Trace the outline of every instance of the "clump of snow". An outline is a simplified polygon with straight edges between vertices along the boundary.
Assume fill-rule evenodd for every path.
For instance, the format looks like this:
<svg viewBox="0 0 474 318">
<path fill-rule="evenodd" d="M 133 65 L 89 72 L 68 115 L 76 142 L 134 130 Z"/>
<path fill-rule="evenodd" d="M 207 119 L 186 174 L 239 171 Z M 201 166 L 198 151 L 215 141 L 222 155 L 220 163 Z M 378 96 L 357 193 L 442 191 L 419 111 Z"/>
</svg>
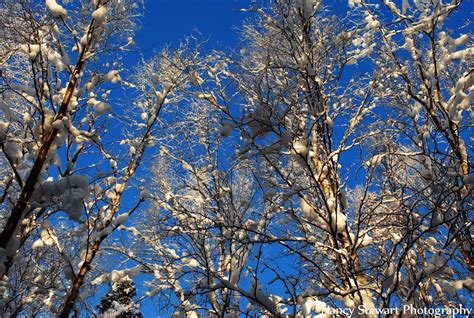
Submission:
<svg viewBox="0 0 474 318">
<path fill-rule="evenodd" d="M 7 134 L 9 126 L 9 123 L 1 121 L 0 122 L 0 141 L 4 141 L 5 138 Z"/>
<path fill-rule="evenodd" d="M 307 165 L 307 159 L 309 152 L 308 146 L 306 138 L 304 138 L 293 141 L 290 150 L 290 152 L 292 159 L 302 167 L 306 167 Z"/>
<path fill-rule="evenodd" d="M 307 19 L 311 18 L 315 11 L 319 10 L 321 6 L 321 0 L 298 0 L 298 3 L 302 11 L 304 18 Z"/>
<path fill-rule="evenodd" d="M 18 249 L 20 246 L 21 242 L 20 238 L 18 234 L 18 226 L 15 232 L 16 232 L 16 234 L 10 238 L 5 249 L 6 254 L 7 256 L 11 256 L 15 255 L 18 250 Z"/>
<path fill-rule="evenodd" d="M 328 230 L 328 224 L 318 213 L 312 206 L 312 205 L 308 203 L 307 199 L 303 198 L 300 198 L 300 207 L 303 212 L 303 215 L 305 219 L 319 227 L 324 230 Z"/>
<path fill-rule="evenodd" d="M 67 10 L 59 4 L 55 1 L 57 0 L 46 0 L 45 4 L 46 4 L 47 9 L 51 12 L 54 17 L 60 17 L 65 18 L 67 15 Z"/>
<path fill-rule="evenodd" d="M 188 266 L 192 267 L 196 267 L 199 266 L 199 262 L 195 259 L 194 258 L 189 261 Z"/>
<path fill-rule="evenodd" d="M 66 55 L 62 55 L 59 53 L 53 50 L 49 50 L 47 56 L 50 63 L 55 66 L 55 67 L 58 71 L 62 71 L 66 69 L 68 64 L 70 63 L 68 58 Z"/>
<path fill-rule="evenodd" d="M 155 104 L 157 108 L 158 107 L 162 105 L 160 104 L 163 104 L 166 94 L 165 92 L 157 92 L 159 91 L 155 92 L 156 98 Z"/>
<path fill-rule="evenodd" d="M 128 213 L 124 213 L 122 214 L 117 216 L 114 221 L 114 225 L 120 225 L 124 224 L 127 220 L 129 216 L 129 214 Z"/>
<path fill-rule="evenodd" d="M 377 18 L 370 14 L 368 14 L 365 19 L 365 21 L 367 24 L 366 28 L 370 30 L 379 28 L 380 27 L 380 23 L 377 19 Z"/>
<path fill-rule="evenodd" d="M 4 145 L 4 151 L 7 156 L 13 161 L 16 162 L 20 160 L 23 156 L 22 148 L 17 143 L 13 142 L 5 142 Z"/>
<path fill-rule="evenodd" d="M 222 137 L 229 137 L 232 133 L 234 127 L 231 123 L 227 122 L 225 123 L 224 123 L 221 129 L 221 133 L 220 131 Z"/>
<path fill-rule="evenodd" d="M 315 218 L 316 214 L 315 210 L 313 208 L 304 198 L 300 198 L 300 207 L 303 212 L 304 217 L 309 220 L 313 220 Z"/>
<path fill-rule="evenodd" d="M 35 249 L 43 247 L 44 245 L 43 241 L 40 239 L 36 240 L 32 245 L 32 249 Z"/>
<path fill-rule="evenodd" d="M 335 223 L 335 227 L 333 224 L 333 228 L 334 228 L 338 231 L 336 232 L 341 232 L 345 230 L 346 225 L 347 221 L 347 217 L 344 213 L 340 212 L 336 213 L 335 212 L 335 217 L 333 217 L 333 222 Z"/>
<path fill-rule="evenodd" d="M 105 77 L 105 81 L 111 81 L 113 83 L 117 83 L 121 81 L 121 76 L 120 78 L 119 71 L 117 70 L 112 70 L 108 72 Z"/>
<path fill-rule="evenodd" d="M 385 154 L 379 154 L 374 156 L 365 163 L 367 167 L 375 167 L 379 165 L 382 161 L 382 160 L 385 156 Z"/>
<path fill-rule="evenodd" d="M 53 180 L 44 182 L 35 189 L 35 191 L 30 200 L 32 205 L 41 206 L 49 206 L 53 202 L 58 203 L 59 208 L 67 212 L 70 219 L 73 220 L 78 221 L 82 213 L 83 205 L 83 201 L 89 193 L 89 186 L 86 177 L 78 175 L 70 175 L 72 176 L 67 176 L 56 181 Z"/>
<path fill-rule="evenodd" d="M 309 316 L 310 316 L 312 311 L 314 311 L 317 313 L 321 313 L 328 312 L 330 308 L 328 307 L 326 303 L 315 298 L 311 297 L 308 297 L 304 299 L 304 300 L 301 304 L 302 313 L 304 317 Z"/>
<path fill-rule="evenodd" d="M 45 222 L 43 225 L 43 228 L 40 235 L 40 239 L 39 239 L 33 243 L 32 248 L 33 249 L 39 248 L 45 246 L 51 246 L 54 244 L 58 244 L 58 240 L 49 224 L 50 223 Z"/>
<path fill-rule="evenodd" d="M 358 241 L 358 245 L 360 248 L 364 248 L 370 246 L 374 241 L 374 240 L 370 235 L 366 234 L 361 237 L 359 237 Z"/>
<path fill-rule="evenodd" d="M 247 118 L 247 124 L 251 131 L 253 136 L 258 136 L 256 135 L 264 134 L 271 130 L 272 123 L 271 119 L 271 115 L 270 111 L 260 105 L 255 108 L 255 110 L 250 113 Z"/>
<path fill-rule="evenodd" d="M 34 61 L 39 53 L 41 48 L 39 44 L 23 44 L 21 47 L 22 51 L 23 51 L 28 54 L 28 58 L 30 61 Z"/>
<path fill-rule="evenodd" d="M 137 266 L 129 269 L 121 270 L 114 270 L 110 273 L 103 274 L 94 279 L 91 284 L 94 285 L 99 285 L 104 283 L 108 281 L 110 281 L 114 283 L 119 281 L 123 278 L 127 276 L 131 278 L 133 278 L 140 274 L 143 268 L 140 264 Z"/>
<path fill-rule="evenodd" d="M 327 115 L 325 120 L 325 124 L 327 125 L 329 129 L 332 129 L 334 127 L 334 123 L 332 119 L 329 115 Z"/>
<path fill-rule="evenodd" d="M 107 12 L 106 6 L 103 5 L 92 13 L 92 17 L 98 25 L 102 25 L 106 20 L 106 16 Z"/>
<path fill-rule="evenodd" d="M 308 152 L 307 144 L 307 140 L 305 139 L 301 139 L 299 140 L 298 140 L 293 143 L 293 147 L 296 153 L 305 157 L 307 156 Z"/>
<path fill-rule="evenodd" d="M 18 119 L 15 114 L 5 102 L 6 101 L 0 100 L 0 112 L 1 110 L 4 114 L 5 118 L 9 121 L 17 121 Z"/>
<path fill-rule="evenodd" d="M 212 100 L 212 96 L 213 97 L 211 94 L 207 94 L 198 92 L 194 95 L 199 99 L 206 100 Z"/>
<path fill-rule="evenodd" d="M 97 116 L 99 116 L 103 115 L 112 111 L 112 108 L 110 104 L 103 102 L 96 102 L 94 105 L 94 111 Z"/>
<path fill-rule="evenodd" d="M 466 279 L 462 281 L 463 283 L 463 288 L 472 292 L 473 290 L 474 292 L 474 279 L 470 278 L 471 279 Z"/>
<path fill-rule="evenodd" d="M 164 82 L 162 83 L 163 89 L 166 92 L 170 92 L 174 85 L 173 83 L 169 82 Z"/>
<path fill-rule="evenodd" d="M 191 74 L 190 75 L 190 80 L 193 86 L 198 86 L 202 85 L 204 81 L 202 79 L 197 73 L 193 73 Z"/>
<path fill-rule="evenodd" d="M 474 186 L 474 175 L 468 175 L 463 177 L 463 180 L 465 184 L 470 186 Z"/>
<path fill-rule="evenodd" d="M 354 7 L 357 5 L 361 4 L 361 0 L 348 0 L 348 3 L 349 7 L 353 8 Z"/>
<path fill-rule="evenodd" d="M 142 190 L 140 193 L 140 199 L 143 200 L 148 199 L 151 195 L 149 191 L 147 190 Z"/>
<path fill-rule="evenodd" d="M 385 277 L 382 284 L 382 289 L 387 290 L 387 292 L 390 291 L 393 285 L 396 281 L 397 276 L 396 267 L 393 263 L 390 263 L 386 270 L 384 274 Z"/>
<path fill-rule="evenodd" d="M 457 51 L 449 55 L 449 59 L 454 60 L 468 60 L 468 59 L 473 57 L 474 55 L 474 48 L 472 47 L 470 47 L 465 49 Z"/>
<path fill-rule="evenodd" d="M 439 225 L 443 223 L 444 221 L 444 217 L 442 213 L 440 211 L 436 210 L 435 212 L 434 210 L 431 221 L 431 226 L 434 227 Z"/>
<path fill-rule="evenodd" d="M 117 170 L 117 161 L 113 159 L 110 159 L 110 163 L 111 167 L 113 170 Z"/>
</svg>

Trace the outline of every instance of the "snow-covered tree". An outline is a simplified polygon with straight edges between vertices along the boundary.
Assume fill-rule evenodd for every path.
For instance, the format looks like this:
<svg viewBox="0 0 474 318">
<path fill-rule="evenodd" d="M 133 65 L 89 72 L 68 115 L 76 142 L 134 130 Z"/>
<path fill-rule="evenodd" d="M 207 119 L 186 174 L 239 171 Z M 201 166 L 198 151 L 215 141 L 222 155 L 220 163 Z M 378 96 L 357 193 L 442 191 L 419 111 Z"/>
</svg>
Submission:
<svg viewBox="0 0 474 318">
<path fill-rule="evenodd" d="M 393 1 L 351 0 L 337 4 L 315 0 L 276 0 L 242 9 L 250 18 L 241 29 L 239 47 L 231 52 L 204 52 L 204 46 L 190 38 L 174 49 L 169 46 L 128 72 L 119 59 L 133 43 L 138 5 L 132 0 L 55 1 L 5 1 L 0 5 L 0 65 L 2 69 L 0 87 L 1 204 L 0 211 L 0 315 L 12 316 L 59 315 L 93 315 L 96 307 L 105 315 L 130 315 L 137 303 L 152 302 L 166 315 L 177 317 L 306 316 L 337 311 L 348 317 L 378 317 L 377 311 L 404 305 L 430 308 L 471 307 L 469 295 L 474 290 L 472 248 L 473 177 L 472 44 L 471 24 L 463 13 L 467 6 L 459 0 L 444 1 L 413 0 Z M 100 305 L 94 295 L 108 283 L 113 289 Z"/>
<path fill-rule="evenodd" d="M 231 282 L 230 273 L 218 274 L 208 268 L 188 270 L 179 260 L 187 254 L 179 249 L 182 234 L 191 235 L 197 231 L 186 226 L 194 217 L 191 211 L 200 205 L 200 195 L 188 195 L 163 184 L 158 188 L 164 197 L 160 209 L 177 213 L 167 217 L 170 237 L 157 233 L 163 246 L 173 246 L 173 258 L 166 253 L 160 256 L 160 268 L 170 269 L 172 285 L 182 291 L 190 284 L 184 273 L 189 272 L 194 282 L 202 269 L 214 278 L 213 284 L 193 284 L 185 299 L 178 297 L 179 308 L 221 315 L 212 293 L 231 289 L 241 300 L 230 311 L 235 315 L 256 311 L 268 315 L 324 313 L 331 309 L 354 309 L 354 316 L 376 317 L 375 311 L 403 304 L 425 307 L 450 306 L 455 302 L 470 307 L 467 296 L 472 289 L 471 271 L 472 181 L 469 141 L 472 123 L 468 119 L 470 76 L 469 61 L 472 57 L 469 36 L 447 37 L 448 16 L 454 16 L 461 3 L 449 4 L 418 2 L 408 8 L 388 1 L 378 4 L 361 1 L 350 2 L 347 16 L 335 16 L 317 1 L 276 1 L 268 10 L 250 8 L 258 17 L 243 27 L 243 46 L 238 56 L 215 53 L 197 96 L 201 102 L 221 112 L 223 137 L 239 132 L 240 140 L 227 139 L 230 147 L 237 148 L 236 160 L 253 161 L 255 210 L 259 218 L 252 229 L 236 224 L 227 224 L 236 234 L 245 229 L 247 235 L 232 237 L 228 246 L 244 245 L 249 248 L 249 259 L 244 271 L 248 277 Z M 412 37 L 423 47 L 426 57 L 397 52 L 407 47 L 405 39 Z M 445 115 L 450 102 L 460 106 L 452 123 Z M 177 183 L 164 178 L 162 172 L 166 165 L 162 162 L 157 169 L 158 181 L 173 185 Z M 167 150 L 164 155 L 194 167 L 172 150 Z M 197 241 L 204 250 L 211 251 L 217 243 Z M 239 254 L 222 248 L 223 259 L 232 259 Z M 442 62 L 447 75 L 435 74 L 436 64 Z M 203 188 L 184 178 L 185 184 L 198 191 Z M 175 167 L 176 178 L 180 179 L 189 174 Z M 432 32 L 441 32 L 442 45 L 429 40 L 439 36 Z M 212 215 L 213 207 L 204 205 L 204 216 Z M 171 287 L 156 280 L 153 285 L 165 290 Z M 193 111 L 191 115 L 198 119 L 203 110 Z M 252 237 L 252 244 L 245 244 L 248 235 Z M 445 128 L 438 125 L 442 118 L 446 123 Z M 446 106 L 434 106 L 446 99 Z M 425 26 L 416 27 L 422 19 Z M 362 305 L 368 312 L 359 312 Z"/>
<path fill-rule="evenodd" d="M 2 46 L 1 51 L 1 102 L 0 135 L 2 154 L 2 164 L 6 165 L 2 198 L 2 230 L 0 236 L 0 273 L 2 285 L 1 315 L 15 314 L 34 315 L 43 311 L 56 312 L 62 302 L 66 302 L 64 316 L 71 310 L 86 271 L 80 271 L 93 245 L 94 231 L 104 219 L 105 207 L 101 189 L 114 187 L 117 174 L 116 149 L 108 149 L 109 125 L 113 125 L 117 109 L 112 112 L 112 89 L 127 85 L 121 79 L 121 53 L 133 44 L 138 5 L 133 1 L 98 0 L 76 3 L 48 1 L 3 1 L 0 10 Z M 66 299 L 68 292 L 73 296 Z M 108 168 L 109 160 L 113 169 Z"/>
<path fill-rule="evenodd" d="M 102 298 L 98 307 L 100 313 L 106 317 L 131 318 L 140 318 L 144 315 L 140 312 L 139 304 L 135 302 L 134 298 L 137 293 L 132 279 L 127 276 L 125 276 L 118 281 L 113 283 L 109 292 Z"/>
<path fill-rule="evenodd" d="M 168 134 L 177 137 L 163 142 L 158 156 L 152 169 L 155 175 L 152 189 L 153 197 L 152 207 L 146 214 L 146 221 L 140 223 L 133 233 L 138 246 L 136 256 L 141 257 L 154 274 L 154 278 L 149 283 L 148 295 L 155 295 L 166 303 L 167 290 L 172 292 L 176 315 L 196 316 L 201 309 L 209 313 L 224 316 L 243 314 L 247 311 L 244 305 L 249 301 L 241 296 L 242 292 L 264 306 L 269 304 L 262 290 L 252 296 L 252 291 L 244 291 L 240 286 L 240 282 L 249 280 L 248 275 L 253 275 L 251 263 L 257 261 L 258 236 L 254 231 L 265 228 L 266 221 L 266 211 L 258 209 L 255 201 L 259 189 L 253 178 L 254 168 L 251 160 L 233 159 L 234 153 L 228 150 L 228 144 L 236 141 L 232 136 L 233 124 L 223 120 L 218 111 L 201 100 L 199 96 L 183 113 L 180 121 L 168 129 L 175 131 L 187 131 L 186 137 L 176 132 Z M 254 283 L 258 283 L 258 278 L 254 277 Z M 276 313 L 276 308 L 268 308 Z"/>
</svg>

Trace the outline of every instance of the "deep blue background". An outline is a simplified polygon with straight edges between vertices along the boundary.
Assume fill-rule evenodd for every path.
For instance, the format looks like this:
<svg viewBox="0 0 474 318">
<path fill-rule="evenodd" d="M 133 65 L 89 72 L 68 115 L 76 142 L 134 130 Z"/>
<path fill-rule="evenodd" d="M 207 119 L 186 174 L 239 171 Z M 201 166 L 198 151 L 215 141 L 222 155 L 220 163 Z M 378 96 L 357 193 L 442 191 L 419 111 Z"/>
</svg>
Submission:
<svg viewBox="0 0 474 318">
<path fill-rule="evenodd" d="M 140 20 L 142 24 L 135 37 L 136 49 L 135 53 L 129 54 L 124 61 L 127 68 L 137 64 L 141 58 L 148 58 L 168 44 L 175 48 L 187 36 L 194 35 L 207 41 L 204 49 L 209 51 L 213 49 L 222 50 L 234 49 L 238 42 L 239 30 L 244 20 L 254 15 L 250 13 L 240 12 L 241 8 L 248 8 L 253 2 L 249 0 L 186 0 L 182 1 L 170 0 L 147 0 L 145 4 L 144 16 Z M 167 317 L 170 313 L 160 313 L 153 301 L 148 299 L 141 304 L 141 311 L 145 317 Z M 141 280 L 137 280 L 136 286 L 138 291 L 140 297 L 146 290 Z"/>
<path fill-rule="evenodd" d="M 139 63 L 142 58 L 147 59 L 169 43 L 173 47 L 177 47 L 186 36 L 192 35 L 207 40 L 205 47 L 208 51 L 214 49 L 228 51 L 238 48 L 239 31 L 245 19 L 252 19 L 255 15 L 251 13 L 241 12 L 240 9 L 247 8 L 255 2 L 258 6 L 272 1 L 266 0 L 180 0 L 146 0 L 145 5 L 144 16 L 139 20 L 142 22 L 135 38 L 136 47 L 131 54 L 127 54 L 124 60 L 125 68 L 130 69 Z M 142 303 L 141 310 L 145 317 L 168 317 L 169 313 L 160 313 L 153 304 L 153 300 L 148 299 Z M 466 15 L 472 15 L 472 0 L 465 2 L 457 14 L 463 17 L 453 23 L 454 34 L 458 33 Z M 334 0 L 324 2 L 325 6 L 330 6 L 332 12 L 337 13 L 347 10 L 347 0 Z M 358 152 L 354 151 L 341 158 L 341 165 L 350 166 L 358 157 Z M 367 70 L 368 64 L 360 63 L 350 67 L 352 72 L 362 73 Z M 353 186 L 364 179 L 363 170 L 358 175 L 350 180 L 348 185 Z M 139 297 L 147 290 L 139 278 L 136 283 Z M 396 1 L 398 5 L 402 1 Z"/>
<path fill-rule="evenodd" d="M 248 0 L 186 0 L 182 1 L 170 0 L 149 0 L 145 2 L 145 13 L 142 22 L 141 28 L 138 32 L 136 39 L 136 43 L 145 57 L 160 49 L 163 45 L 168 44 L 175 46 L 187 35 L 196 35 L 196 29 L 202 34 L 203 38 L 208 39 L 207 46 L 210 49 L 223 49 L 235 46 L 238 36 L 238 31 L 244 19 L 252 15 L 250 13 L 240 12 L 240 9 L 249 7 L 252 1 Z"/>
</svg>

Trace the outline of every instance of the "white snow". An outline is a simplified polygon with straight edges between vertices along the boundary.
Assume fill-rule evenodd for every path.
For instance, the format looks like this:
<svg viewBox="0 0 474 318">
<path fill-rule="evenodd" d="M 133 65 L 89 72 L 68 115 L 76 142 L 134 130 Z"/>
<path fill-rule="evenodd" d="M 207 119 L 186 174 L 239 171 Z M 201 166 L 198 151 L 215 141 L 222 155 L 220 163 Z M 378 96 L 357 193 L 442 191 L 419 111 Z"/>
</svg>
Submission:
<svg viewBox="0 0 474 318">
<path fill-rule="evenodd" d="M 299 140 L 298 140 L 293 143 L 293 147 L 295 150 L 297 154 L 301 154 L 303 156 L 307 156 L 308 152 L 307 144 L 307 140 L 305 139 L 301 139 Z"/>
<path fill-rule="evenodd" d="M 36 240 L 32 245 L 32 249 L 35 249 L 43 247 L 44 245 L 43 241 L 40 239 Z"/>
<path fill-rule="evenodd" d="M 473 57 L 474 55 L 474 47 L 470 47 L 459 51 L 457 51 L 449 55 L 449 59 L 454 60 L 460 59 L 461 60 L 468 60 L 468 59 Z"/>
<path fill-rule="evenodd" d="M 8 121 L 16 121 L 18 120 L 15 114 L 5 102 L 4 100 L 0 100 L 0 110 L 4 113 L 5 117 Z"/>
<path fill-rule="evenodd" d="M 466 185 L 474 186 L 474 175 L 468 175 L 463 177 L 463 180 Z"/>
<path fill-rule="evenodd" d="M 80 189 L 71 189 L 68 191 L 64 192 L 61 198 L 62 203 L 63 201 L 62 209 L 66 211 L 70 220 L 79 221 L 82 213 L 83 207 L 83 201 L 85 196 L 83 191 Z"/>
<path fill-rule="evenodd" d="M 110 165 L 113 170 L 117 170 L 117 161 L 113 159 L 110 159 Z"/>
<path fill-rule="evenodd" d="M 203 84 L 204 82 L 200 76 L 196 73 L 192 73 L 190 76 L 190 80 L 193 86 L 199 86 Z"/>
<path fill-rule="evenodd" d="M 45 4 L 48 9 L 52 14 L 55 17 L 60 17 L 65 18 L 67 15 L 67 10 L 56 2 L 56 0 L 46 0 Z"/>
<path fill-rule="evenodd" d="M 408 1 L 409 0 L 403 0 L 402 3 L 402 14 L 406 15 L 405 14 L 407 13 L 408 9 L 410 9 L 410 5 Z"/>
<path fill-rule="evenodd" d="M 346 215 L 340 212 L 339 211 L 336 215 L 336 228 L 337 232 L 341 232 L 345 230 L 346 224 L 347 223 L 347 219 Z"/>
<path fill-rule="evenodd" d="M 329 115 L 327 115 L 325 121 L 325 122 L 329 129 L 333 129 L 334 125 L 334 123 L 332 119 Z"/>
<path fill-rule="evenodd" d="M 199 266 L 199 262 L 195 259 L 194 258 L 190 259 L 187 265 L 191 267 L 197 267 Z"/>
<path fill-rule="evenodd" d="M 96 104 L 94 106 L 94 111 L 97 116 L 99 116 L 103 115 L 112 111 L 112 108 L 110 104 L 103 102 L 96 102 Z"/>
<path fill-rule="evenodd" d="M 19 246 L 20 248 L 21 241 L 17 234 L 13 235 L 8 242 L 6 247 L 5 250 L 7 256 L 11 256 L 15 255 L 18 250 Z M 18 232 L 18 231 L 19 230 L 15 231 Z"/>
<path fill-rule="evenodd" d="M 400 13 L 398 8 L 397 7 L 395 3 L 389 0 L 383 0 L 384 3 L 393 13 L 398 14 Z"/>
<path fill-rule="evenodd" d="M 319 313 L 329 312 L 330 309 L 325 302 L 321 301 L 316 298 L 312 297 L 306 297 L 301 305 L 302 311 L 303 316 L 310 316 L 312 311 L 316 311 L 314 312 Z"/>
<path fill-rule="evenodd" d="M 361 2 L 361 0 L 348 0 L 348 3 L 349 7 L 353 8 L 354 7 L 357 5 L 359 5 Z"/>
<path fill-rule="evenodd" d="M 225 122 L 227 123 L 224 123 L 221 129 L 221 136 L 224 137 L 229 137 L 232 133 L 234 127 L 233 126 L 231 123 Z"/>
<path fill-rule="evenodd" d="M 63 56 L 59 53 L 53 50 L 49 50 L 47 55 L 49 63 L 53 64 L 58 71 L 62 71 L 66 69 L 68 60 L 68 58 L 63 58 Z"/>
<path fill-rule="evenodd" d="M 105 77 L 105 81 L 111 81 L 113 83 L 117 83 L 121 81 L 121 76 L 120 78 L 119 71 L 117 70 L 112 70 L 108 72 Z"/>
<path fill-rule="evenodd" d="M 1 121 L 0 122 L 0 141 L 4 141 L 5 137 L 6 137 L 9 125 L 9 123 Z"/>
<path fill-rule="evenodd" d="M 23 156 L 22 149 L 17 143 L 13 142 L 5 142 L 4 145 L 4 149 L 5 153 L 12 161 L 16 162 L 20 160 Z"/>
<path fill-rule="evenodd" d="M 162 85 L 164 92 L 170 92 L 174 86 L 174 84 L 173 83 L 168 81 L 164 81 L 162 84 Z"/>
<path fill-rule="evenodd" d="M 149 191 L 147 190 L 142 190 L 140 193 L 140 199 L 143 200 L 150 198 L 151 195 Z"/>
<path fill-rule="evenodd" d="M 379 154 L 374 156 L 365 163 L 367 167 L 375 167 L 379 165 L 382 161 L 382 160 L 385 156 L 385 154 Z"/>
<path fill-rule="evenodd" d="M 298 4 L 302 10 L 303 15 L 305 19 L 310 19 L 313 14 L 316 10 L 320 9 L 321 5 L 321 1 L 319 0 L 298 0 Z"/>
<path fill-rule="evenodd" d="M 316 213 L 313 208 L 304 198 L 300 198 L 300 207 L 303 212 L 304 217 L 310 221 L 314 219 Z"/>
<path fill-rule="evenodd" d="M 52 124 L 52 127 L 55 129 L 61 130 L 60 129 L 64 128 L 64 124 L 62 120 L 60 119 L 55 120 Z"/>
<path fill-rule="evenodd" d="M 129 216 L 129 214 L 128 213 L 124 213 L 120 215 L 119 215 L 115 218 L 114 223 L 116 225 L 120 225 L 124 224 L 127 220 Z"/>
<path fill-rule="evenodd" d="M 434 210 L 431 221 L 431 226 L 435 227 L 443 223 L 444 222 L 444 218 L 441 212 L 436 210 L 435 212 Z"/>
<path fill-rule="evenodd" d="M 40 51 L 40 45 L 38 44 L 23 44 L 21 47 L 22 51 L 23 51 L 28 54 L 28 57 L 30 61 L 34 61 L 39 53 Z"/>
<path fill-rule="evenodd" d="M 56 236 L 53 233 L 52 229 L 48 227 L 44 226 L 44 228 L 41 232 L 41 241 L 47 246 L 51 246 L 58 241 Z"/>
<path fill-rule="evenodd" d="M 155 92 L 156 97 L 156 101 L 155 103 L 156 107 L 159 107 L 164 101 L 166 93 L 164 92 Z"/>
<path fill-rule="evenodd" d="M 128 269 L 122 270 L 114 270 L 110 273 L 106 273 L 99 276 L 94 279 L 91 284 L 94 285 L 99 285 L 104 283 L 108 281 L 110 281 L 113 283 L 120 281 L 123 278 L 127 276 L 130 278 L 133 278 L 140 274 L 143 268 L 141 265 Z"/>
<path fill-rule="evenodd" d="M 92 12 L 92 17 L 98 25 L 102 25 L 106 20 L 107 9 L 105 5 L 104 5 Z"/>
<path fill-rule="evenodd" d="M 52 181 L 47 181 L 38 186 L 31 198 L 30 201 L 38 203 L 42 206 L 48 206 L 52 202 L 59 199 L 59 205 L 60 209 L 65 211 L 68 213 L 68 217 L 72 220 L 78 221 L 82 213 L 83 205 L 83 200 L 89 195 L 89 186 L 86 177 L 78 175 L 71 175 L 60 179 L 58 181 L 50 180 Z"/>
</svg>

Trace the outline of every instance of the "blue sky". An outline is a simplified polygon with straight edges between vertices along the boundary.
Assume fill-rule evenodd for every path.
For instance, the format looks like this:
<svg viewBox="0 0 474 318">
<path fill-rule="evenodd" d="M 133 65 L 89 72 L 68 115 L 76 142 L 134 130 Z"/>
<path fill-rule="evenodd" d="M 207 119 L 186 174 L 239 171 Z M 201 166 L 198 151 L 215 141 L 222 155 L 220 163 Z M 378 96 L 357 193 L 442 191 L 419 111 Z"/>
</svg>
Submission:
<svg viewBox="0 0 474 318">
<path fill-rule="evenodd" d="M 238 30 L 245 19 L 252 17 L 252 14 L 240 12 L 240 9 L 249 7 L 251 0 L 185 0 L 181 1 L 171 0 L 146 0 L 145 5 L 144 16 L 140 20 L 141 25 L 135 38 L 136 46 L 136 54 L 127 55 L 124 62 L 126 67 L 131 68 L 139 63 L 141 58 L 150 58 L 153 54 L 168 44 L 174 47 L 178 46 L 179 42 L 189 35 L 196 35 L 196 29 L 202 34 L 203 39 L 207 39 L 206 50 L 216 49 L 225 50 L 235 48 L 238 41 L 239 34 Z M 141 308 L 144 317 L 167 317 L 169 313 L 160 313 L 155 302 L 147 300 L 142 303 Z M 146 291 L 141 280 L 137 280 L 136 284 L 138 295 L 140 296 Z"/>
<path fill-rule="evenodd" d="M 194 30 L 199 30 L 205 39 L 209 39 L 208 44 L 208 48 L 222 49 L 231 47 L 236 43 L 238 35 L 237 30 L 242 23 L 244 19 L 249 17 L 249 13 L 238 12 L 240 9 L 248 7 L 251 2 L 250 0 L 184 0 L 180 1 L 172 0 L 149 0 L 145 2 L 145 16 L 141 19 L 142 23 L 141 28 L 138 32 L 136 42 L 146 57 L 158 50 L 168 43 L 175 45 L 183 38 L 188 35 L 196 34 Z"/>
<path fill-rule="evenodd" d="M 252 13 L 239 12 L 243 8 L 248 8 L 253 1 L 248 0 L 145 0 L 144 16 L 140 20 L 141 25 L 134 40 L 137 46 L 135 52 L 126 57 L 125 66 L 131 68 L 138 63 L 141 58 L 148 58 L 168 43 L 175 47 L 184 37 L 191 35 L 196 35 L 198 30 L 204 39 L 208 39 L 206 50 L 216 49 L 228 51 L 237 48 L 239 34 L 239 30 L 245 19 L 254 17 Z M 166 314 L 160 315 L 152 301 L 147 300 L 142 305 L 142 311 L 145 317 L 166 317 Z M 342 0 L 326 1 L 325 5 L 331 5 L 335 13 L 345 8 Z M 355 149 L 353 153 L 348 153 L 346 157 L 342 158 L 344 165 L 350 165 L 358 156 Z M 136 285 L 140 297 L 145 290 L 140 279 Z M 350 186 L 364 179 L 364 175 L 361 171 L 357 179 L 352 179 Z M 366 65 L 353 66 L 354 72 L 364 72 Z M 470 11 L 468 7 L 472 2 L 465 4 L 466 11 Z M 259 5 L 266 0 L 256 0 Z M 461 11 L 461 15 L 466 14 Z"/>
<path fill-rule="evenodd" d="M 177 47 L 180 41 L 190 35 L 196 35 L 198 30 L 203 39 L 208 39 L 204 49 L 209 51 L 215 49 L 227 51 L 238 49 L 239 33 L 244 20 L 255 18 L 255 13 L 241 12 L 241 8 L 248 8 L 253 2 L 260 6 L 268 0 L 184 0 L 180 1 L 174 0 L 146 0 L 145 5 L 144 15 L 140 20 L 141 25 L 135 37 L 136 47 L 135 53 L 126 55 L 124 62 L 126 68 L 131 68 L 140 62 L 141 58 L 149 58 L 155 53 L 169 43 L 172 47 Z M 149 298 L 141 303 L 141 311 L 145 317 L 169 317 L 170 312 L 161 313 L 157 303 Z M 142 277 L 136 280 L 136 284 L 138 297 L 142 296 L 147 289 L 144 284 L 148 277 Z M 341 4 L 341 0 L 337 0 L 330 4 L 337 11 Z M 122 204 L 122 211 L 126 209 L 127 204 Z M 265 272 L 259 279 L 266 279 Z M 282 288 L 273 285 L 272 288 Z"/>
</svg>

